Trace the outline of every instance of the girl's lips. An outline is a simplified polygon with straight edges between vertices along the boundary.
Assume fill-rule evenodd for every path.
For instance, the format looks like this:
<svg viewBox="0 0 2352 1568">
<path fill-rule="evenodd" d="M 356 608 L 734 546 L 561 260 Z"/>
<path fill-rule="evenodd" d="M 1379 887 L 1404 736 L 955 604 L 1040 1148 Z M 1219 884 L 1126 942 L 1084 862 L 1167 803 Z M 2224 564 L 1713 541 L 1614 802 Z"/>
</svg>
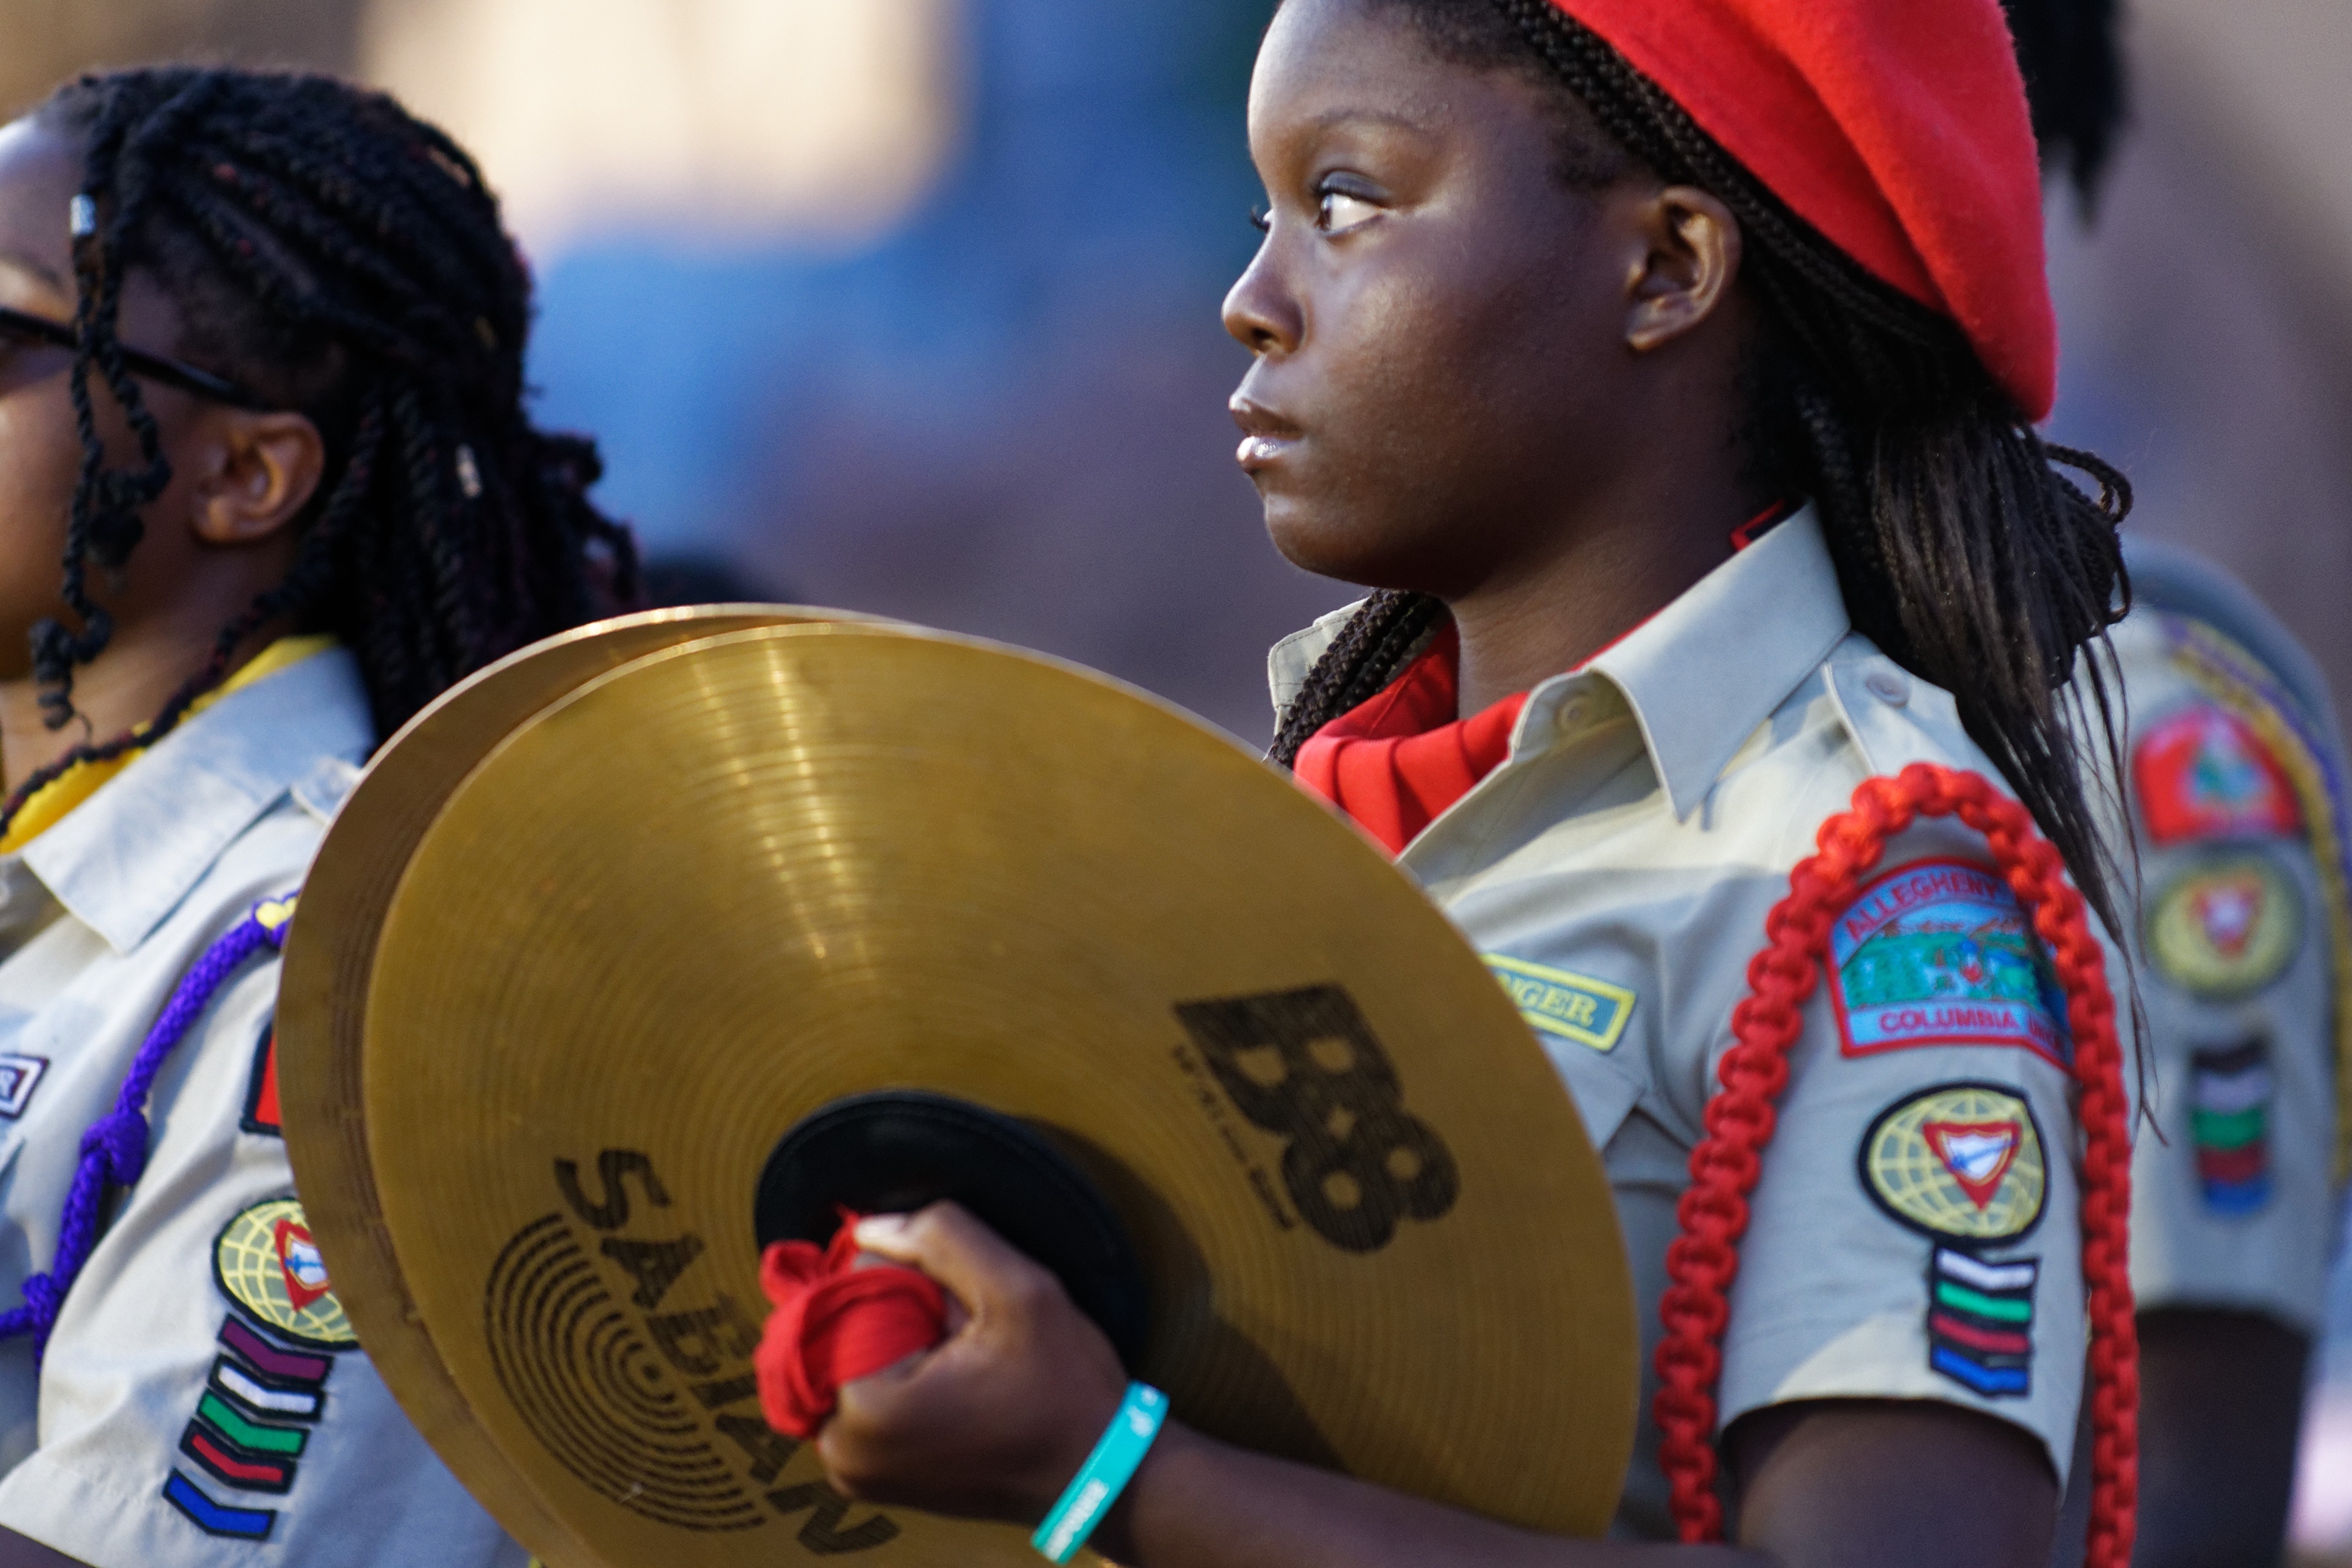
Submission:
<svg viewBox="0 0 2352 1568">
<path fill-rule="evenodd" d="M 1296 443 L 1295 438 L 1259 434 L 1245 436 L 1236 451 L 1236 461 L 1245 472 L 1254 473 L 1272 464 L 1286 454 Z"/>
</svg>

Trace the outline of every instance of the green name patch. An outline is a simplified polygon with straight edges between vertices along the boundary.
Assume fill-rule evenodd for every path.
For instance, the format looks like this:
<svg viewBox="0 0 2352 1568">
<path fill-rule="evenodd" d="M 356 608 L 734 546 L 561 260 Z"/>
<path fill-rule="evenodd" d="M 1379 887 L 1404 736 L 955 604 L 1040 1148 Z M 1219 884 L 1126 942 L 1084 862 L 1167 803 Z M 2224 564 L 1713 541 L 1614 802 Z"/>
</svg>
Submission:
<svg viewBox="0 0 2352 1568">
<path fill-rule="evenodd" d="M 1612 1050 L 1622 1038 L 1637 998 L 1636 992 L 1587 976 L 1489 953 L 1481 956 L 1528 1021 L 1535 1029 L 1605 1052 Z"/>
</svg>

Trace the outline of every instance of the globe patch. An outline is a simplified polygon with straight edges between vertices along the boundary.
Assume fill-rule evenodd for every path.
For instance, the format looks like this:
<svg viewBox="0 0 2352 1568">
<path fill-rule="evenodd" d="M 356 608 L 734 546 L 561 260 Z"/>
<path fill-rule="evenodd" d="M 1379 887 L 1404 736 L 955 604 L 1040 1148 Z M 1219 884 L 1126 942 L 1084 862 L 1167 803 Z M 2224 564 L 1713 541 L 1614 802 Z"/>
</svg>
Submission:
<svg viewBox="0 0 2352 1568">
<path fill-rule="evenodd" d="M 2134 786 L 2149 842 L 2158 846 L 2203 839 L 2295 835 L 2303 828 L 2302 812 L 2290 780 L 2273 754 L 2243 720 L 2221 707 L 2198 703 L 2153 725 L 2133 752 Z"/>
<path fill-rule="evenodd" d="M 1921 860 L 1901 868 L 1866 885 L 1838 917 L 1831 931 L 1830 993 L 1845 1057 L 1930 1046 L 1994 1045 L 2026 1048 L 2063 1068 L 2072 1059 L 2063 989 L 2014 893 L 2000 877 L 1982 866 L 1958 860 Z"/>
<path fill-rule="evenodd" d="M 289 1197 L 265 1201 L 243 1210 L 224 1229 L 215 1244 L 215 1277 L 223 1292 L 260 1324 L 303 1344 L 337 1349 L 356 1343 L 356 1336 L 332 1288 L 299 1200 Z"/>
<path fill-rule="evenodd" d="M 2159 892 L 2148 914 L 2147 948 L 2158 970 L 2170 981 L 2196 995 L 2224 1001 L 2248 995 L 2274 983 L 2302 950 L 2305 925 L 2303 900 L 2294 882 L 2261 854 L 2251 853 L 2208 860 L 2175 879 Z"/>
<path fill-rule="evenodd" d="M 1858 1152 L 1863 1184 L 1881 1208 L 1898 1222 L 1939 1239 L 1971 1247 L 2022 1237 L 2039 1222 L 2046 1197 L 2047 1173 L 2043 1146 L 2031 1109 L 2023 1099 L 1995 1085 L 1961 1083 L 1942 1085 L 1888 1107 L 1874 1120 Z"/>
</svg>

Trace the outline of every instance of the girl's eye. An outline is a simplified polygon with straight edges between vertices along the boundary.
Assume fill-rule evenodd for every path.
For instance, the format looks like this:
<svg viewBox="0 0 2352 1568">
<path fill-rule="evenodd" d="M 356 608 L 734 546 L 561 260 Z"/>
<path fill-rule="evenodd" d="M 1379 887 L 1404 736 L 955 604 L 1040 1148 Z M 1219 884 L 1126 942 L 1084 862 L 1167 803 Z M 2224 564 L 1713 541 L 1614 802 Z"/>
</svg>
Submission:
<svg viewBox="0 0 2352 1568">
<path fill-rule="evenodd" d="M 1270 232 L 1271 223 L 1270 209 L 1265 204 L 1257 204 L 1251 208 L 1248 216 L 1251 226 L 1262 234 Z"/>
<path fill-rule="evenodd" d="M 1328 233 L 1342 232 L 1377 216 L 1381 209 L 1372 202 L 1342 191 L 1328 190 L 1322 193 L 1318 222 L 1318 227 Z"/>
</svg>

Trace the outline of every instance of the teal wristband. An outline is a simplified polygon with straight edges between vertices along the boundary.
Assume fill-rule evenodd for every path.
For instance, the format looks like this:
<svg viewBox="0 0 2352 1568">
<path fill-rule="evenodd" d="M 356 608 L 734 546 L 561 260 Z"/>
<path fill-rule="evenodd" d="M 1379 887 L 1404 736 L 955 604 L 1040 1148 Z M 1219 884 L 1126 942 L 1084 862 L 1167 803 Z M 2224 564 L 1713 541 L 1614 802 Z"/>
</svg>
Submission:
<svg viewBox="0 0 2352 1568">
<path fill-rule="evenodd" d="M 1130 1480 L 1160 1430 L 1169 1405 L 1165 1394 L 1139 1381 L 1130 1384 L 1121 1405 L 1087 1460 L 1033 1537 L 1033 1547 L 1055 1563 L 1066 1563 L 1083 1543 Z"/>
</svg>

